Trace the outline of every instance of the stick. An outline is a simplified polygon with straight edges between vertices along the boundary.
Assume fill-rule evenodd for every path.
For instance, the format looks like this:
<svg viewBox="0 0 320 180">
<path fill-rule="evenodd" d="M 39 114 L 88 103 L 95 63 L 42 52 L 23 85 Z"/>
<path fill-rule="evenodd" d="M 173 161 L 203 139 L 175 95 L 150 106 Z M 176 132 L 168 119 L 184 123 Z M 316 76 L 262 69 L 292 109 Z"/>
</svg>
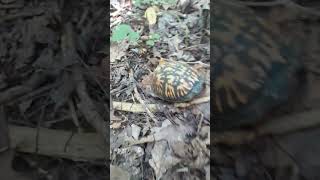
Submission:
<svg viewBox="0 0 320 180">
<path fill-rule="evenodd" d="M 0 106 L 0 153 L 8 149 L 9 145 L 8 129 L 6 113 L 5 114 L 4 106 Z"/>
<path fill-rule="evenodd" d="M 116 110 L 129 112 L 138 113 L 144 113 L 145 111 L 144 105 L 136 103 L 120 102 L 113 101 L 112 104 L 114 109 Z M 158 109 L 157 104 L 146 104 L 147 108 L 152 112 L 156 112 Z"/>
<path fill-rule="evenodd" d="M 93 102 L 90 97 L 87 93 L 87 90 L 85 81 L 81 73 L 80 68 L 75 67 L 74 70 L 74 75 L 77 82 L 78 80 L 76 91 L 80 99 L 80 102 L 76 104 L 80 111 L 84 116 L 86 120 L 91 126 L 95 128 L 97 132 L 98 132 L 103 136 L 101 137 L 107 138 L 108 131 L 108 127 L 106 122 L 104 121 L 102 116 L 96 111 L 96 108 Z"/>
<path fill-rule="evenodd" d="M 304 130 L 309 128 L 313 128 L 320 127 L 320 109 L 315 109 L 315 110 L 303 112 L 276 118 L 261 125 L 257 127 L 253 130 L 234 130 L 223 132 L 217 132 L 213 134 L 213 140 L 212 144 L 224 144 L 235 145 L 248 143 L 254 140 L 259 137 L 269 135 L 282 135 L 290 133 Z"/>
<path fill-rule="evenodd" d="M 48 129 L 44 128 L 40 128 L 38 143 L 38 147 L 36 149 L 36 139 L 37 129 L 33 128 L 18 126 L 9 125 L 10 137 L 10 143 L 11 147 L 16 149 L 17 151 L 31 153 L 37 153 L 43 155 L 55 157 L 64 158 L 70 159 L 76 161 L 85 161 L 100 160 L 105 159 L 108 152 L 105 145 L 97 133 L 77 133 L 73 134 L 69 131 Z M 38 148 L 38 152 L 34 151 Z"/>
<path fill-rule="evenodd" d="M 143 106 L 145 110 L 145 111 L 156 124 L 160 124 L 159 123 L 155 115 L 149 110 L 144 101 L 140 95 L 138 91 L 136 85 L 134 88 L 134 96 Z M 131 69 L 129 74 L 130 78 L 130 79 L 134 79 L 133 75 L 133 71 Z"/>
</svg>

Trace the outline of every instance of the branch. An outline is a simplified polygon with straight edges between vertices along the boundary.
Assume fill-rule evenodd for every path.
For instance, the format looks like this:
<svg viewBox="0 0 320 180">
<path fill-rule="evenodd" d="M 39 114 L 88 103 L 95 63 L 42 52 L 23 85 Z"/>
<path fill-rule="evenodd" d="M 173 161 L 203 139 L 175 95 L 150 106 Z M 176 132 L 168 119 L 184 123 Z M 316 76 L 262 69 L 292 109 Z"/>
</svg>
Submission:
<svg viewBox="0 0 320 180">
<path fill-rule="evenodd" d="M 77 161 L 89 161 L 94 160 L 105 159 L 108 152 L 109 151 L 97 133 L 73 133 L 69 131 L 57 130 L 42 128 L 39 129 L 39 133 L 38 146 L 36 143 L 37 129 L 33 128 L 18 126 L 9 125 L 10 141 L 11 147 L 16 149 L 17 151 L 31 153 L 37 153 L 43 155 L 55 157 L 71 159 Z M 35 150 L 38 149 L 38 152 Z"/>
</svg>

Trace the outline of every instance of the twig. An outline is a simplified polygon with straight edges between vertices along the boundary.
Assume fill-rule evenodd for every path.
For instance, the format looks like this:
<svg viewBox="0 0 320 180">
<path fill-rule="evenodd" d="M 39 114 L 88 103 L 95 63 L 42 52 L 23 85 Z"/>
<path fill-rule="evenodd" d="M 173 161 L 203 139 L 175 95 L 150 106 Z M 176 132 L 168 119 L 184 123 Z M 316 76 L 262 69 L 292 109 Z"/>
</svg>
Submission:
<svg viewBox="0 0 320 180">
<path fill-rule="evenodd" d="M 270 6 L 283 5 L 289 7 L 294 8 L 301 11 L 302 12 L 318 16 L 320 16 L 320 14 L 317 10 L 310 8 L 302 6 L 295 2 L 291 0 L 276 0 L 272 2 L 244 2 L 240 0 L 237 0 L 237 3 L 248 6 L 265 6 Z"/>
<path fill-rule="evenodd" d="M 28 100 L 35 97 L 36 96 L 41 95 L 41 94 L 46 92 L 58 86 L 60 84 L 58 83 L 52 83 L 54 84 L 49 84 L 42 87 L 40 87 L 37 89 L 30 92 L 25 95 L 22 96 L 17 98 L 17 99 L 12 100 L 7 104 L 10 105 L 15 104 L 20 102 Z"/>
<path fill-rule="evenodd" d="M 5 91 L 0 94 L 0 104 L 4 104 L 14 100 L 14 99 L 22 96 L 31 92 L 37 88 L 42 83 L 47 80 L 46 75 L 35 73 L 34 73 L 30 79 L 25 83 L 22 85 L 16 86 L 9 89 Z"/>
<path fill-rule="evenodd" d="M 18 9 L 23 7 L 23 4 L 21 3 L 19 4 L 2 4 L 0 5 L 0 9 Z"/>
<path fill-rule="evenodd" d="M 235 131 L 219 132 L 213 132 L 212 136 L 213 138 L 211 142 L 213 144 L 220 144 L 235 145 L 244 144 L 249 143 L 249 142 L 254 140 L 257 136 L 257 134 L 253 131 L 249 131 L 233 130 Z"/>
<path fill-rule="evenodd" d="M 78 132 L 78 133 L 82 133 L 83 131 L 80 125 L 76 111 L 73 103 L 71 99 L 69 99 L 68 104 L 71 116 L 74 123 L 77 128 Z"/>
<path fill-rule="evenodd" d="M 203 114 L 200 114 L 201 118 L 200 116 L 200 119 L 197 130 L 197 134 L 199 134 L 200 131 L 202 126 L 203 121 L 204 117 L 203 119 Z"/>
<path fill-rule="evenodd" d="M 157 138 L 157 136 L 152 135 L 148 135 L 150 136 L 142 137 L 141 139 L 133 141 L 131 141 L 129 146 L 137 145 L 142 144 L 149 143 L 157 141 L 162 140 L 161 138 Z"/>
<path fill-rule="evenodd" d="M 191 50 L 200 48 L 205 47 L 209 46 L 207 45 L 209 44 L 196 44 L 194 45 L 182 48 L 179 50 Z"/>
<path fill-rule="evenodd" d="M 106 138 L 108 128 L 106 124 L 101 116 L 97 111 L 96 113 L 96 108 L 93 103 L 87 92 L 86 84 L 80 71 L 80 67 L 75 67 L 74 71 L 74 75 L 77 82 L 77 86 L 76 91 L 81 101 L 77 105 L 80 110 L 85 117 L 88 123 L 92 125 L 104 138 Z"/>
<path fill-rule="evenodd" d="M 195 99 L 190 102 L 182 103 L 175 103 L 174 105 L 175 107 L 184 108 L 189 106 L 198 104 L 205 103 L 210 101 L 210 96 L 205 96 L 207 97 L 203 97 Z"/>
<path fill-rule="evenodd" d="M 0 106 L 0 153 L 8 149 L 9 147 L 9 142 L 8 129 L 7 122 L 6 113 L 4 109 L 4 106 Z"/>
<path fill-rule="evenodd" d="M 84 116 L 88 123 L 100 133 L 102 137 L 106 140 L 110 140 L 107 136 L 107 126 L 100 114 L 96 111 L 96 108 L 90 97 L 87 93 L 86 83 L 82 74 L 80 65 L 76 64 L 72 66 L 73 77 L 77 84 L 76 91 L 80 99 L 80 103 L 77 104 L 77 106 Z M 62 53 L 69 56 L 63 56 L 63 58 L 71 58 L 80 57 L 77 55 L 77 51 L 75 47 L 75 32 L 72 23 L 68 22 L 65 26 L 65 30 L 63 36 L 65 37 L 61 43 Z M 81 60 L 79 61 L 83 63 Z M 79 60 L 79 58 L 76 59 Z"/>
<path fill-rule="evenodd" d="M 117 110 L 129 112 L 138 113 L 142 113 L 146 112 L 144 106 L 141 104 L 132 103 L 124 102 L 119 102 L 113 101 L 112 104 L 114 109 Z M 156 112 L 158 109 L 158 105 L 156 104 L 146 104 L 147 108 L 152 112 Z"/>
<path fill-rule="evenodd" d="M 4 16 L 0 18 L 0 24 L 4 22 L 14 20 L 20 18 L 30 17 L 43 14 L 45 12 L 42 10 L 34 10 L 30 12 L 23 12 L 12 15 L 10 15 Z"/>
<path fill-rule="evenodd" d="M 275 135 L 280 135 L 288 133 L 315 127 L 320 126 L 320 109 L 315 109 L 311 111 L 300 112 L 302 113 L 297 113 L 278 118 L 275 119 L 262 125 L 257 128 L 257 134 L 260 135 L 272 134 Z"/>
<path fill-rule="evenodd" d="M 261 2 L 250 2 L 246 1 L 236 0 L 237 2 L 237 3 L 248 6 L 269 6 L 284 5 L 284 4 L 289 2 L 291 0 L 277 0 L 270 2 L 271 1 Z"/>
<path fill-rule="evenodd" d="M 227 144 L 232 145 L 243 144 L 248 143 L 256 139 L 257 137 L 269 135 L 281 135 L 290 133 L 303 130 L 305 129 L 319 127 L 320 125 L 320 110 L 311 110 L 313 111 L 298 113 L 282 117 L 276 118 L 274 120 L 266 122 L 266 123 L 259 126 L 253 130 L 234 130 L 223 132 L 214 132 L 212 144 L 216 144 L 220 143 L 223 144 Z"/>
<path fill-rule="evenodd" d="M 32 91 L 32 88 L 30 87 L 25 86 L 21 85 L 22 86 L 16 86 L 9 89 L 1 93 L 0 98 L 0 105 L 5 103 L 15 98 L 31 91 Z"/>
<path fill-rule="evenodd" d="M 75 133 L 65 148 L 66 143 L 70 137 L 71 132 L 67 131 L 42 128 L 39 129 L 39 135 L 38 144 L 36 144 L 36 139 L 37 129 L 33 128 L 18 126 L 9 125 L 11 147 L 16 149 L 17 151 L 31 153 L 35 153 L 35 147 L 38 146 L 38 154 L 50 156 L 55 157 L 71 159 L 77 161 L 89 161 L 101 159 L 105 159 L 105 157 L 108 151 L 103 141 L 99 138 L 99 134 L 95 133 Z"/>
<path fill-rule="evenodd" d="M 142 104 L 145 109 L 146 112 L 155 123 L 157 124 L 159 123 L 155 116 L 149 109 L 142 98 L 141 97 L 137 89 L 137 86 L 135 86 L 134 89 L 135 94 L 134 95 L 136 99 L 141 103 L 139 104 Z M 132 80 L 133 78 L 133 74 L 132 70 L 130 70 L 129 75 Z"/>
<path fill-rule="evenodd" d="M 134 90 L 135 94 L 135 98 L 142 104 L 145 109 L 146 112 L 155 123 L 157 124 L 159 123 L 155 116 L 150 110 L 145 103 L 141 97 L 137 89 L 137 87 L 135 87 Z"/>
<path fill-rule="evenodd" d="M 162 109 L 160 104 L 139 104 L 135 103 L 123 102 L 113 101 L 112 104 L 114 109 L 116 110 L 129 112 L 138 113 L 142 113 L 146 112 L 145 106 L 146 107 L 148 108 L 150 112 L 158 112 Z M 192 105 L 198 104 L 205 103 L 210 101 L 210 97 L 202 97 L 204 98 L 199 98 L 194 100 L 194 101 L 187 103 L 175 103 L 174 106 L 180 108 L 185 108 Z"/>
<path fill-rule="evenodd" d="M 185 62 L 188 64 L 198 64 L 204 67 L 209 68 L 211 67 L 210 64 L 206 64 L 200 61 L 197 61 L 193 62 Z"/>
</svg>

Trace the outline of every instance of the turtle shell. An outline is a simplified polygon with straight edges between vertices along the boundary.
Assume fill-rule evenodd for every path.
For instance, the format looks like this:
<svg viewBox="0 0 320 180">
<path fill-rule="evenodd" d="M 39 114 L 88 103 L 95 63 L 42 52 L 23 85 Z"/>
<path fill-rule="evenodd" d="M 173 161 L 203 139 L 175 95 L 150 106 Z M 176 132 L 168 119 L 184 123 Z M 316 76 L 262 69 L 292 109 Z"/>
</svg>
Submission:
<svg viewBox="0 0 320 180">
<path fill-rule="evenodd" d="M 161 62 L 154 71 L 153 76 L 152 89 L 155 95 L 160 98 L 167 101 L 176 102 L 183 102 L 192 100 L 196 96 L 200 94 L 203 88 L 203 79 L 201 75 L 197 71 L 187 64 L 179 62 Z"/>
<path fill-rule="evenodd" d="M 213 116 L 217 130 L 239 127 L 245 125 L 252 125 L 258 122 L 265 115 L 273 109 L 287 101 L 295 92 L 293 91 L 299 87 L 299 83 L 297 76 L 303 66 L 299 63 L 300 55 L 294 42 L 285 41 L 279 32 L 276 31 L 273 25 L 258 18 L 249 8 L 232 4 L 225 1 L 217 0 L 214 7 L 214 15 L 212 24 L 213 34 L 213 39 L 212 64 L 213 69 L 211 72 L 213 89 L 212 96 Z"/>
</svg>

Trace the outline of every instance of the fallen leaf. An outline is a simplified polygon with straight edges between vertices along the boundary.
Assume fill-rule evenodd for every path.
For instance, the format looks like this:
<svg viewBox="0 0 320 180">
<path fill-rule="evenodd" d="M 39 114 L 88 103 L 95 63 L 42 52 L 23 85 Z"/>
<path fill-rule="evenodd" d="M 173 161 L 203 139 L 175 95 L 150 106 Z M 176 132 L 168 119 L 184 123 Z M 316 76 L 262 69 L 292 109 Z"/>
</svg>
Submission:
<svg viewBox="0 0 320 180">
<path fill-rule="evenodd" d="M 157 20 L 157 12 L 159 11 L 158 7 L 154 6 L 147 8 L 147 11 L 146 9 L 144 17 L 147 18 L 149 25 L 153 25 L 156 24 Z"/>
<path fill-rule="evenodd" d="M 129 45 L 128 43 L 112 43 L 110 47 L 110 62 L 112 63 L 116 61 L 116 60 L 120 60 L 122 57 L 126 55 L 126 50 L 128 49 Z"/>
<path fill-rule="evenodd" d="M 110 128 L 114 129 L 118 129 L 121 128 L 122 122 L 114 122 L 116 123 L 112 123 L 112 126 L 111 124 Z"/>
<path fill-rule="evenodd" d="M 157 180 L 161 179 L 162 176 L 170 169 L 176 165 L 181 161 L 180 159 L 173 156 L 172 155 L 170 149 L 165 141 L 160 141 L 155 143 L 154 147 L 151 152 L 151 156 L 152 158 L 148 161 L 150 165 L 153 169 L 155 173 L 156 177 Z"/>
<path fill-rule="evenodd" d="M 130 178 L 130 174 L 128 172 L 117 166 L 110 165 L 110 179 L 125 180 L 129 180 Z"/>
<path fill-rule="evenodd" d="M 141 127 L 138 126 L 134 124 L 131 125 L 132 133 L 132 137 L 137 140 L 139 139 L 139 136 L 141 131 Z"/>
</svg>

